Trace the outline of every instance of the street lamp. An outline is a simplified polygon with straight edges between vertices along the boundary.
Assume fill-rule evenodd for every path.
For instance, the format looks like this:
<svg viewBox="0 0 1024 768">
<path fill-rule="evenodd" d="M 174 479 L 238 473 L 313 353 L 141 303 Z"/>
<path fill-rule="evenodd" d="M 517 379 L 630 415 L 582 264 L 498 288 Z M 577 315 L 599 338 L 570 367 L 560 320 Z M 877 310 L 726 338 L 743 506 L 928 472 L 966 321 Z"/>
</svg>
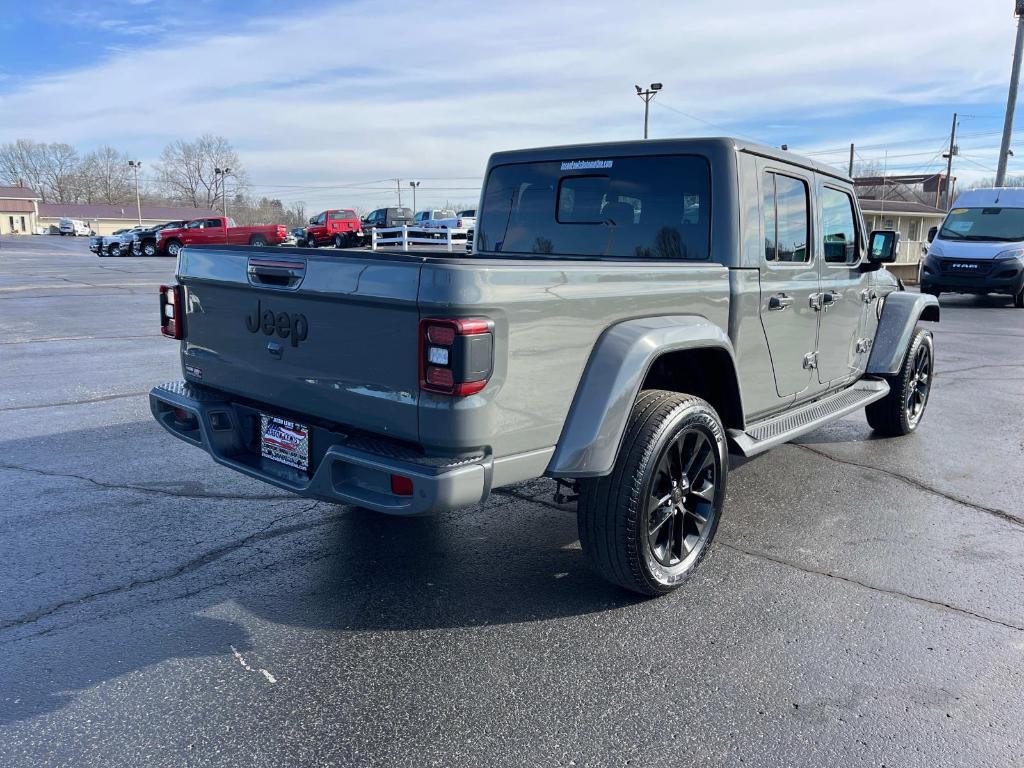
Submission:
<svg viewBox="0 0 1024 768">
<path fill-rule="evenodd" d="M 416 212 L 416 190 L 420 185 L 420 181 L 410 181 L 408 185 L 412 188 L 413 200 L 413 209 L 414 215 Z"/>
<path fill-rule="evenodd" d="M 649 107 L 649 103 L 654 97 L 663 87 L 663 83 L 651 83 L 649 89 L 643 89 L 640 85 L 635 85 L 637 95 L 642 98 L 645 104 L 644 123 L 644 139 L 648 139 Z"/>
<path fill-rule="evenodd" d="M 226 183 L 227 176 L 231 173 L 232 169 L 228 167 L 222 168 L 215 168 L 215 177 L 219 177 L 222 187 L 221 191 L 222 195 L 222 209 L 225 219 L 228 216 L 226 198 Z"/>
<path fill-rule="evenodd" d="M 142 165 L 141 161 L 133 160 L 129 160 L 128 165 L 133 171 L 134 176 L 137 205 L 138 224 L 141 226 L 142 222 L 141 211 L 141 207 L 138 177 L 138 172 Z"/>
</svg>

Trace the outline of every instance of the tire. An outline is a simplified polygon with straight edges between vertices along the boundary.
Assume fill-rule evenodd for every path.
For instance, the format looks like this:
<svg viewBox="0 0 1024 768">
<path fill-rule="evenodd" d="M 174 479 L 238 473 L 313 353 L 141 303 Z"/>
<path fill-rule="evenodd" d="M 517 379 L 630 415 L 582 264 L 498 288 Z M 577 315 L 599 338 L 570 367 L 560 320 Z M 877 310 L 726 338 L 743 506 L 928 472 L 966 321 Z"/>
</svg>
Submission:
<svg viewBox="0 0 1024 768">
<path fill-rule="evenodd" d="M 1016 308 L 1024 308 L 1024 285 L 1022 285 L 1021 290 L 1016 293 L 1013 298 L 1013 306 Z"/>
<path fill-rule="evenodd" d="M 900 371 L 894 376 L 887 377 L 891 391 L 882 399 L 868 405 L 865 409 L 867 420 L 872 429 L 880 434 L 890 436 L 903 436 L 915 431 L 923 417 L 934 379 L 934 351 L 932 333 L 919 327 L 913 334 Z"/>
<path fill-rule="evenodd" d="M 142 255 L 149 257 L 153 257 L 157 255 L 157 250 L 155 242 L 146 242 L 142 247 Z"/>
<path fill-rule="evenodd" d="M 344 237 L 340 234 L 336 234 L 334 238 L 334 246 L 337 250 L 344 246 Z"/>
<path fill-rule="evenodd" d="M 120 243 L 112 243 L 108 248 L 108 252 L 111 257 L 120 257 L 122 254 L 122 247 Z"/>
<path fill-rule="evenodd" d="M 261 236 L 257 235 L 251 237 L 249 241 L 249 245 L 255 247 L 263 247 L 267 246 L 267 240 Z"/>
<path fill-rule="evenodd" d="M 182 247 L 181 242 L 175 239 L 173 239 L 167 242 L 166 251 L 169 256 L 176 258 L 179 254 Z"/>
<path fill-rule="evenodd" d="M 651 596 L 666 594 L 684 583 L 705 558 L 717 529 L 726 491 L 728 464 L 725 430 L 717 413 L 705 400 L 689 395 L 660 390 L 643 390 L 634 404 L 616 463 L 608 476 L 583 480 L 580 484 L 578 527 L 582 548 L 593 566 L 607 580 L 632 591 Z M 699 465 L 684 473 L 685 461 Z M 700 484 L 700 492 L 691 490 Z"/>
<path fill-rule="evenodd" d="M 312 236 L 307 236 L 306 242 L 306 246 L 310 248 L 316 248 L 317 246 L 315 238 Z"/>
<path fill-rule="evenodd" d="M 921 283 L 921 293 L 938 297 L 941 295 L 941 291 L 925 283 Z"/>
</svg>

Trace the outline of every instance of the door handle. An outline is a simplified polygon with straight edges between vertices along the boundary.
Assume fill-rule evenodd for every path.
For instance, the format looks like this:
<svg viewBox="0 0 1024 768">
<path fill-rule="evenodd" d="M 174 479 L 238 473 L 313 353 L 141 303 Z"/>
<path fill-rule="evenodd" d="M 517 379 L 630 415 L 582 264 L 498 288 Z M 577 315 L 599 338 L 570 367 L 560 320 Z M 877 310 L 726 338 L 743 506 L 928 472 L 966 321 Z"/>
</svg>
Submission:
<svg viewBox="0 0 1024 768">
<path fill-rule="evenodd" d="M 824 292 L 821 297 L 821 307 L 825 312 L 830 307 L 835 305 L 842 297 L 842 293 Z"/>
<path fill-rule="evenodd" d="M 769 311 L 782 311 L 792 304 L 793 299 L 785 294 L 780 294 L 770 297 L 768 305 Z"/>
</svg>

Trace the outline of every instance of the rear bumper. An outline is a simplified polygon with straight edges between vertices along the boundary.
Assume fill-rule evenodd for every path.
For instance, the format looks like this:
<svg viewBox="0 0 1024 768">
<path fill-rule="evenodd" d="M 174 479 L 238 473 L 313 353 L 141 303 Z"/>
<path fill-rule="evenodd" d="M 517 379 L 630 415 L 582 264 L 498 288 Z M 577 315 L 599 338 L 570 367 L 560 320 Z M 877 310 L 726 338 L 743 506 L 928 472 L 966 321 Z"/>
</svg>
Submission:
<svg viewBox="0 0 1024 768">
<path fill-rule="evenodd" d="M 403 446 L 311 426 L 311 450 L 309 475 L 259 455 L 258 410 L 248 405 L 230 401 L 224 394 L 177 380 L 151 389 L 150 406 L 155 420 L 176 437 L 209 453 L 216 462 L 255 478 L 306 497 L 366 507 L 379 512 L 400 515 L 424 515 L 480 502 L 488 496 L 492 474 L 492 461 L 488 456 L 454 457 L 424 457 Z M 392 474 L 412 479 L 413 495 L 401 496 L 390 491 Z M 192 417 L 182 421 L 181 411 Z"/>
</svg>

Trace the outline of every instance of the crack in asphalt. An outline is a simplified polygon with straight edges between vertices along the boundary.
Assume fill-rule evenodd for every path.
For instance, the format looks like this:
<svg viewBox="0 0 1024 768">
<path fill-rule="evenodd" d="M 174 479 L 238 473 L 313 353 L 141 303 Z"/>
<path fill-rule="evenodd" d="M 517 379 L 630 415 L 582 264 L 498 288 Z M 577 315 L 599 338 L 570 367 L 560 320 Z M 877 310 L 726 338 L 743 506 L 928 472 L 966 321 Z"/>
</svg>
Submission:
<svg viewBox="0 0 1024 768">
<path fill-rule="evenodd" d="M 18 411 L 80 405 L 144 396 L 149 394 L 149 390 L 143 391 L 100 396 L 93 398 L 65 401 L 34 405 L 9 406 L 0 408 L 0 412 Z"/>
<path fill-rule="evenodd" d="M 937 369 L 935 372 L 937 376 L 954 373 L 964 372 L 990 368 L 1024 368 L 1024 363 L 1018 363 L 1016 364 L 988 364 L 952 369 Z"/>
<path fill-rule="evenodd" d="M 840 458 L 820 449 L 801 443 L 790 443 L 794 446 L 840 464 L 844 464 L 879 473 L 898 480 L 918 489 L 947 500 L 992 516 L 1016 526 L 1024 527 L 1024 519 L 1004 510 L 979 504 L 951 493 L 935 488 L 907 475 L 849 459 Z"/>
<path fill-rule="evenodd" d="M 150 334 L 115 336 L 76 336 L 54 337 L 43 337 L 9 341 L 0 341 L 0 346 L 21 345 L 55 342 L 61 342 L 91 340 L 101 341 L 110 340 L 133 340 L 151 338 L 161 338 L 160 334 L 154 334 Z"/>
<path fill-rule="evenodd" d="M 857 579 L 830 571 L 811 568 L 791 561 L 724 541 L 718 541 L 719 545 L 747 556 L 794 569 L 804 573 L 825 577 L 873 591 L 905 599 L 931 607 L 949 611 L 972 618 L 1020 632 L 1024 632 L 1024 627 L 1004 620 L 991 617 L 949 603 L 920 596 L 892 588 L 870 584 Z"/>
<path fill-rule="evenodd" d="M 70 608 L 94 601 L 101 598 L 124 593 L 179 577 L 204 567 L 238 550 L 243 549 L 255 543 L 265 541 L 331 524 L 345 516 L 347 511 L 310 521 L 286 526 L 273 527 L 284 520 L 310 512 L 321 502 L 317 501 L 303 509 L 275 518 L 258 530 L 242 538 L 215 547 L 195 557 L 180 565 L 153 576 L 106 588 L 31 611 L 17 618 L 0 623 L 0 632 L 31 624 Z"/>
<path fill-rule="evenodd" d="M 12 464 L 0 463 L 0 469 L 19 471 L 49 477 L 53 477 L 83 481 L 105 490 L 126 490 L 177 498 L 194 499 L 253 501 L 287 500 L 297 498 L 292 494 L 255 494 L 251 495 L 239 494 L 193 493 L 129 484 L 106 483 L 85 476 L 72 473 L 64 473 Z"/>
</svg>

